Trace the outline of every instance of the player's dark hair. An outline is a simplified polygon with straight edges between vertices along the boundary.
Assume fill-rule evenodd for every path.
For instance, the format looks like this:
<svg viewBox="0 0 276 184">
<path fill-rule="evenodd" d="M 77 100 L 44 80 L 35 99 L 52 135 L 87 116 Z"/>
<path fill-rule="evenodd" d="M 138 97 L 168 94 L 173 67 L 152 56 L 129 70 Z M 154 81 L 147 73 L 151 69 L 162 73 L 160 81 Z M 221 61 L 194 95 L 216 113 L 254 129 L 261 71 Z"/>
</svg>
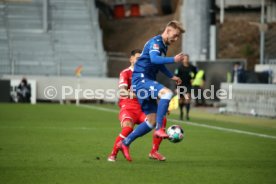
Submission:
<svg viewBox="0 0 276 184">
<path fill-rule="evenodd" d="M 138 53 L 141 54 L 142 52 L 142 50 L 140 49 L 136 49 L 132 50 L 130 54 L 132 55 L 130 56 L 136 56 L 134 55 Z"/>
</svg>

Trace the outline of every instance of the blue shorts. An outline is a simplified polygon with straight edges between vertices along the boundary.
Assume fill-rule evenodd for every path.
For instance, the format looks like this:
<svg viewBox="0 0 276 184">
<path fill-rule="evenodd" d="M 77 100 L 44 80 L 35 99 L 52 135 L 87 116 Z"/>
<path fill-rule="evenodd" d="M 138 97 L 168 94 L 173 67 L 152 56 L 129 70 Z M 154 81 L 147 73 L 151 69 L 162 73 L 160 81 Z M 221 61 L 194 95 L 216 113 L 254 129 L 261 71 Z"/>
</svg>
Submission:
<svg viewBox="0 0 276 184">
<path fill-rule="evenodd" d="M 142 78 L 138 77 L 139 78 L 133 78 L 132 83 L 133 90 L 135 93 L 141 106 L 142 110 L 146 115 L 152 113 L 156 113 L 157 111 L 157 100 L 159 91 L 165 87 L 161 84 L 157 82 L 146 78 Z"/>
</svg>

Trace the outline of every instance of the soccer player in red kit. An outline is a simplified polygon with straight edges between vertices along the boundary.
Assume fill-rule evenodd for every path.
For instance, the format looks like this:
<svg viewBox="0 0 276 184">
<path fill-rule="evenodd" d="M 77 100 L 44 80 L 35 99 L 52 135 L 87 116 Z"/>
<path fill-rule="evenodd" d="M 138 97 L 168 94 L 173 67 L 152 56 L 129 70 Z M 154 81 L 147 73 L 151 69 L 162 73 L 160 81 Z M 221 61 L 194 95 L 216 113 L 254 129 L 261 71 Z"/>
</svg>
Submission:
<svg viewBox="0 0 276 184">
<path fill-rule="evenodd" d="M 142 111 L 141 107 L 134 93 L 130 90 L 131 86 L 132 74 L 135 62 L 136 62 L 142 51 L 138 49 L 131 51 L 130 61 L 131 66 L 123 70 L 120 74 L 119 84 L 120 96 L 119 104 L 118 104 L 120 108 L 119 119 L 120 120 L 122 129 L 120 133 L 116 138 L 112 151 L 107 160 L 112 162 L 116 161 L 116 159 L 119 149 L 118 144 L 128 136 L 133 130 L 135 124 L 140 124 L 146 120 L 146 115 Z M 153 144 L 152 149 L 149 154 L 149 158 L 158 160 L 163 161 L 166 159 L 163 155 L 158 152 L 159 146 L 162 142 L 162 138 L 153 135 Z M 164 118 L 162 127 L 165 128 L 166 124 L 166 118 Z"/>
</svg>

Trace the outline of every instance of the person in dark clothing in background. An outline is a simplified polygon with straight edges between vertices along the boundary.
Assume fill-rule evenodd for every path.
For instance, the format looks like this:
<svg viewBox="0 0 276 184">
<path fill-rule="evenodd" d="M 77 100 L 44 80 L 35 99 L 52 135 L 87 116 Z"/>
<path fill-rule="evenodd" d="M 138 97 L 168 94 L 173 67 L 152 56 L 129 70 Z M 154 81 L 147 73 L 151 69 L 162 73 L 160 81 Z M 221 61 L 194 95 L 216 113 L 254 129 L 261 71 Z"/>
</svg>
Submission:
<svg viewBox="0 0 276 184">
<path fill-rule="evenodd" d="M 246 82 L 245 71 L 243 67 L 240 62 L 238 62 L 234 63 L 234 64 L 232 72 L 232 83 L 244 83 Z"/>
<path fill-rule="evenodd" d="M 184 104 L 186 107 L 186 120 L 189 120 L 189 116 L 191 97 L 192 81 L 196 75 L 197 71 L 197 68 L 191 64 L 190 65 L 189 59 L 189 55 L 185 54 L 184 58 L 181 65 L 175 70 L 175 75 L 179 77 L 182 81 L 182 82 L 178 87 L 179 100 L 180 116 L 180 120 L 183 120 L 183 110 Z"/>
<path fill-rule="evenodd" d="M 31 100 L 31 88 L 30 83 L 29 85 L 26 78 L 23 78 L 21 81 L 21 82 L 17 88 L 17 90 L 18 102 L 23 103 L 29 103 L 31 102 L 30 98 Z"/>
</svg>

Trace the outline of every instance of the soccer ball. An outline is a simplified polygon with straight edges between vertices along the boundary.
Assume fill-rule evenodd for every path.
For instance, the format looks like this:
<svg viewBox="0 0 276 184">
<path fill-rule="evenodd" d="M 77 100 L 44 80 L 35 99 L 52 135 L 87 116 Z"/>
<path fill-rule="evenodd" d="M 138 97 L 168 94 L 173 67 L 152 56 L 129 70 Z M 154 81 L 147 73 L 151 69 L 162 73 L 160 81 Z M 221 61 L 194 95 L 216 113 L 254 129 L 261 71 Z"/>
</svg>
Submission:
<svg viewBox="0 0 276 184">
<path fill-rule="evenodd" d="M 167 130 L 167 134 L 169 135 L 169 138 L 168 138 L 170 142 L 177 143 L 183 140 L 184 135 L 184 131 L 180 125 L 174 125 L 170 126 Z"/>
</svg>

